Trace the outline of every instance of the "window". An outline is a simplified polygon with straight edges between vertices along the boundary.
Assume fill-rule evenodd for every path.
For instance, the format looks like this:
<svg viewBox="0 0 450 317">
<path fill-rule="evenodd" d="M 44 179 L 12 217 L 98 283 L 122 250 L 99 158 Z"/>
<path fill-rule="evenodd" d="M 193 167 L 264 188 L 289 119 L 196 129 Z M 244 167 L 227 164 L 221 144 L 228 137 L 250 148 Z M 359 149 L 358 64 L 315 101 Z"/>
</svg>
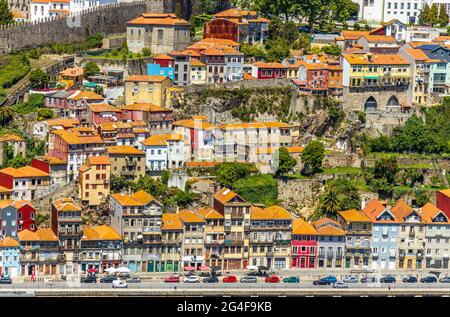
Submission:
<svg viewBox="0 0 450 317">
<path fill-rule="evenodd" d="M 159 45 L 160 44 L 163 42 L 163 30 L 158 30 L 158 36 L 157 34 L 158 41 L 157 39 Z"/>
</svg>

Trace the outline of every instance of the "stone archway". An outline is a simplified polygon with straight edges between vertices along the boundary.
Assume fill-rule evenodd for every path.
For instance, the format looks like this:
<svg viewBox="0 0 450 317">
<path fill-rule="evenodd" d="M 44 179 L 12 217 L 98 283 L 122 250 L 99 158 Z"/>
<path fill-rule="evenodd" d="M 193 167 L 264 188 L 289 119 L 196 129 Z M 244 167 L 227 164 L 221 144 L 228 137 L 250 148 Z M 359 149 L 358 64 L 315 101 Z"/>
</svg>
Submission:
<svg viewBox="0 0 450 317">
<path fill-rule="evenodd" d="M 400 106 L 398 99 L 396 96 L 392 95 L 387 102 L 386 107 L 387 110 L 398 110 Z"/>
<path fill-rule="evenodd" d="M 372 112 L 377 110 L 378 106 L 376 99 L 372 96 L 370 96 L 366 101 L 364 105 L 364 111 L 367 112 Z"/>
</svg>

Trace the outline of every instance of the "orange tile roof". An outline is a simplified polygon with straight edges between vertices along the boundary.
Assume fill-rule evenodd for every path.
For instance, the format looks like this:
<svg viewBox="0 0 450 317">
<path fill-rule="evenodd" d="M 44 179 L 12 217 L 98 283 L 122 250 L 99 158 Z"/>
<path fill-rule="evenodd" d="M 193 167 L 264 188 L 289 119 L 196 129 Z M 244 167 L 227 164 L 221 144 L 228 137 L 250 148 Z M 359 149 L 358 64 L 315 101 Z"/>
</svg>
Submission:
<svg viewBox="0 0 450 317">
<path fill-rule="evenodd" d="M 189 161 L 185 163 L 186 167 L 192 167 L 190 168 L 201 167 L 214 167 L 220 164 L 220 162 L 216 162 L 200 161 Z"/>
<path fill-rule="evenodd" d="M 11 176 L 15 178 L 19 178 L 40 177 L 49 177 L 49 174 L 39 169 L 29 166 L 23 166 L 25 167 L 18 168 L 14 168 L 10 167 L 6 168 L 0 170 L 0 173 L 3 173 Z"/>
<path fill-rule="evenodd" d="M 178 212 L 178 216 L 183 223 L 204 223 L 205 221 L 203 217 L 191 211 L 187 210 L 182 210 Z"/>
<path fill-rule="evenodd" d="M 142 190 L 139 191 L 131 195 L 124 194 L 120 193 L 117 193 L 110 196 L 115 199 L 120 205 L 125 206 L 144 206 L 151 202 L 152 201 L 156 201 L 156 199 L 150 194 Z"/>
<path fill-rule="evenodd" d="M 253 220 L 291 220 L 292 218 L 291 214 L 284 208 L 279 206 L 274 205 L 263 209 L 255 206 L 252 206 L 250 212 L 250 218 Z"/>
<path fill-rule="evenodd" d="M 112 227 L 105 225 L 99 225 L 101 226 L 91 227 L 83 227 L 83 235 L 82 240 L 99 241 L 113 241 L 122 240 L 122 238 Z"/>
<path fill-rule="evenodd" d="M 408 54 L 416 60 L 424 61 L 428 59 L 428 57 L 422 50 L 418 49 L 411 48 L 407 48 L 406 51 Z"/>
<path fill-rule="evenodd" d="M 81 207 L 76 204 L 75 201 L 71 198 L 59 198 L 61 199 L 54 200 L 52 203 L 58 212 L 64 212 L 81 211 Z"/>
<path fill-rule="evenodd" d="M 290 146 L 292 147 L 287 147 L 288 152 L 291 153 L 302 153 L 304 151 L 304 147 L 300 146 Z"/>
<path fill-rule="evenodd" d="M 165 76 L 151 75 L 133 75 L 128 77 L 123 81 L 128 82 L 161 82 L 169 78 L 170 77 Z"/>
<path fill-rule="evenodd" d="M 450 197 L 450 187 L 449 189 L 439 190 L 439 194 L 440 193 L 446 196 L 446 197 Z"/>
<path fill-rule="evenodd" d="M 88 106 L 94 113 L 103 112 L 120 112 L 122 111 L 118 108 L 105 103 L 101 103 L 99 104 L 89 104 Z"/>
<path fill-rule="evenodd" d="M 439 36 L 433 39 L 432 42 L 441 42 L 450 41 L 450 36 L 441 36 L 443 35 Z"/>
<path fill-rule="evenodd" d="M 233 129 L 251 129 L 272 128 L 291 128 L 292 126 L 286 123 L 275 121 L 273 122 L 260 122 L 238 123 L 224 124 L 220 125 L 221 130 L 222 129 L 230 130 Z"/>
<path fill-rule="evenodd" d="M 318 233 L 316 229 L 315 229 L 313 225 L 301 218 L 298 218 L 293 220 L 292 225 L 292 234 L 297 235 L 317 235 Z"/>
<path fill-rule="evenodd" d="M 14 133 L 9 133 L 0 136 L 0 142 L 13 142 L 24 141 L 24 138 Z"/>
<path fill-rule="evenodd" d="M 103 144 L 104 142 L 102 138 L 98 135 L 94 135 L 84 136 L 77 134 L 72 131 L 64 130 L 55 130 L 50 132 L 53 133 L 51 134 L 57 135 L 63 140 L 67 143 L 72 145 L 79 144 L 77 145 L 86 144 Z"/>
<path fill-rule="evenodd" d="M 233 198 L 238 197 L 240 197 L 235 192 L 229 189 L 224 187 L 217 192 L 215 193 L 214 198 L 223 204 L 224 204 L 232 200 Z"/>
<path fill-rule="evenodd" d="M 41 159 L 51 165 L 62 165 L 67 164 L 67 162 L 60 159 L 54 156 L 48 155 L 44 155 Z"/>
<path fill-rule="evenodd" d="M 373 198 L 367 204 L 363 210 L 364 213 L 373 221 L 375 221 L 380 214 L 381 213 L 385 210 L 385 206 L 378 201 L 377 199 Z"/>
<path fill-rule="evenodd" d="M 257 80 L 257 78 L 248 73 L 244 73 L 243 77 L 245 81 L 246 80 Z"/>
<path fill-rule="evenodd" d="M 12 193 L 12 189 L 9 189 L 5 187 L 1 186 L 0 187 L 0 193 Z"/>
<path fill-rule="evenodd" d="M 213 47 L 208 48 L 202 51 L 201 53 L 202 55 L 215 56 L 223 56 L 225 55 L 223 51 L 213 46 Z"/>
<path fill-rule="evenodd" d="M 79 67 L 76 67 L 72 68 L 68 68 L 60 72 L 59 74 L 63 76 L 70 77 L 77 77 L 82 76 L 84 75 L 84 71 L 83 68 Z M 63 10 L 66 11 L 68 10 Z"/>
<path fill-rule="evenodd" d="M 56 235 L 51 228 L 41 228 L 36 231 L 36 235 L 38 236 L 40 242 L 41 241 L 58 241 L 58 239 Z"/>
<path fill-rule="evenodd" d="M 104 97 L 91 91 L 80 91 L 76 92 L 72 95 L 67 98 L 75 101 L 84 99 L 89 100 L 104 100 Z"/>
<path fill-rule="evenodd" d="M 368 42 L 387 43 L 396 43 L 396 39 L 392 36 L 382 35 L 363 35 L 360 37 L 362 37 L 366 38 Z"/>
<path fill-rule="evenodd" d="M 128 104 L 120 107 L 122 111 L 123 110 L 140 111 L 149 112 L 152 108 L 155 109 L 165 109 L 163 108 L 158 106 L 150 103 L 134 103 L 132 104 Z M 167 109 L 165 110 L 169 110 L 171 109 Z"/>
<path fill-rule="evenodd" d="M 447 216 L 444 212 L 431 203 L 427 203 L 420 209 L 423 222 L 428 223 L 443 223 L 448 224 L 449 220 Z M 443 215 L 446 220 L 445 222 L 433 222 L 433 219 L 439 214 Z"/>
<path fill-rule="evenodd" d="M 338 223 L 331 219 L 325 218 L 323 218 L 329 220 L 328 222 L 320 223 L 317 222 L 319 221 L 313 222 L 314 226 L 318 234 L 318 235 L 327 236 L 344 236 L 345 232 Z"/>
<path fill-rule="evenodd" d="M 39 241 L 40 239 L 38 235 L 34 232 L 29 230 L 30 229 L 27 229 L 20 231 L 18 234 L 19 241 Z"/>
<path fill-rule="evenodd" d="M 55 119 L 51 119 L 44 121 L 50 126 L 61 126 L 65 128 L 70 128 L 78 126 L 80 123 L 81 122 L 77 119 L 69 118 L 53 118 Z"/>
<path fill-rule="evenodd" d="M 171 213 L 163 213 L 162 216 L 162 230 L 183 230 L 183 225 L 178 215 L 179 214 Z"/>
<path fill-rule="evenodd" d="M 252 65 L 259 68 L 271 68 L 282 69 L 286 69 L 288 68 L 284 65 L 280 63 L 276 62 L 269 63 L 263 62 L 257 62 Z"/>
<path fill-rule="evenodd" d="M 173 25 L 171 26 L 180 25 L 184 25 L 188 26 L 189 22 L 185 20 L 179 18 L 174 14 L 157 14 L 145 13 L 139 17 L 128 22 L 127 24 L 130 25 Z"/>
<path fill-rule="evenodd" d="M 155 60 L 155 59 L 170 60 L 174 60 L 174 58 L 166 54 L 160 54 L 152 58 Z"/>
<path fill-rule="evenodd" d="M 395 216 L 397 218 L 400 220 L 404 220 L 404 218 L 411 214 L 414 210 L 411 206 L 410 206 L 402 199 L 400 199 L 391 209 L 391 211 Z"/>
<path fill-rule="evenodd" d="M 161 134 L 156 134 L 158 135 L 153 135 L 149 137 L 142 141 L 141 142 L 143 145 L 148 146 L 167 146 L 166 137 L 165 135 Z"/>
<path fill-rule="evenodd" d="M 7 207 L 11 205 L 12 201 L 13 200 L 8 199 L 6 200 L 0 200 L 0 209 L 6 208 Z"/>
<path fill-rule="evenodd" d="M 349 30 L 345 31 L 342 31 L 341 33 L 342 37 L 346 40 L 358 40 L 361 36 L 365 35 L 369 35 L 370 32 L 368 31 L 354 31 Z"/>
<path fill-rule="evenodd" d="M 5 237 L 4 239 L 0 241 L 0 247 L 19 247 L 20 245 L 19 241 L 10 237 Z"/>
<path fill-rule="evenodd" d="M 110 165 L 110 161 L 108 156 L 89 156 L 86 161 L 88 161 L 90 165 Z"/>
<path fill-rule="evenodd" d="M 121 146 L 113 146 L 107 147 L 107 152 L 110 156 L 112 154 L 115 155 L 145 155 L 145 152 L 134 147 L 129 145 L 123 145 Z"/>
<path fill-rule="evenodd" d="M 194 129 L 209 130 L 217 128 L 216 126 L 204 120 L 185 119 L 183 120 L 176 121 L 172 122 L 173 126 L 180 126 L 192 129 Z"/>
<path fill-rule="evenodd" d="M 358 211 L 354 209 L 350 209 L 352 210 L 339 211 L 338 214 L 347 222 L 371 222 L 370 218 L 361 211 Z"/>
<path fill-rule="evenodd" d="M 212 208 L 208 207 L 204 207 L 197 210 L 196 212 L 204 218 L 207 219 L 224 219 L 224 216 L 216 210 Z"/>
<path fill-rule="evenodd" d="M 20 200 L 18 201 L 14 201 L 10 204 L 13 206 L 18 209 L 26 205 L 27 205 L 33 208 L 34 210 L 34 207 L 32 203 L 30 201 L 26 200 Z"/>
<path fill-rule="evenodd" d="M 404 58 L 397 54 L 373 54 L 370 62 L 368 59 L 367 54 L 343 54 L 343 56 L 350 64 L 355 65 L 371 65 L 369 64 L 376 65 L 410 65 Z"/>
<path fill-rule="evenodd" d="M 189 62 L 191 66 L 200 67 L 206 67 L 206 64 L 196 59 L 191 59 Z"/>
<path fill-rule="evenodd" d="M 202 44 L 206 43 L 211 44 L 217 45 L 217 44 L 221 45 L 225 45 L 233 47 L 239 47 L 240 45 L 240 44 L 232 40 L 226 39 L 208 38 L 203 38 L 203 39 L 197 42 L 197 43 Z"/>
</svg>

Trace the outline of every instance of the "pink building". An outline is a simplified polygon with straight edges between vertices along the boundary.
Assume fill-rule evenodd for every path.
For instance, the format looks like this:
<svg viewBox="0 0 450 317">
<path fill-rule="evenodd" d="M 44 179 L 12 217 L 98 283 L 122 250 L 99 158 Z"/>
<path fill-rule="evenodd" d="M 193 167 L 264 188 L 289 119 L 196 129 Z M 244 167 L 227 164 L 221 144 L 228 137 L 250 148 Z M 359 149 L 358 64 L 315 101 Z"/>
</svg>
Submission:
<svg viewBox="0 0 450 317">
<path fill-rule="evenodd" d="M 317 230 L 315 229 L 313 225 L 300 218 L 293 220 L 292 226 L 291 257 L 291 268 L 315 268 L 317 255 L 318 244 L 317 240 L 318 234 Z"/>
<path fill-rule="evenodd" d="M 271 63 L 259 62 L 257 62 L 252 65 L 251 71 L 251 75 L 256 78 L 259 79 L 280 79 L 287 78 L 287 67 L 282 64 L 277 62 Z"/>
<path fill-rule="evenodd" d="M 122 119 L 122 112 L 119 108 L 103 103 L 98 104 L 89 104 L 87 108 L 87 122 L 96 126 L 103 123 L 114 122 L 120 122 Z"/>
</svg>

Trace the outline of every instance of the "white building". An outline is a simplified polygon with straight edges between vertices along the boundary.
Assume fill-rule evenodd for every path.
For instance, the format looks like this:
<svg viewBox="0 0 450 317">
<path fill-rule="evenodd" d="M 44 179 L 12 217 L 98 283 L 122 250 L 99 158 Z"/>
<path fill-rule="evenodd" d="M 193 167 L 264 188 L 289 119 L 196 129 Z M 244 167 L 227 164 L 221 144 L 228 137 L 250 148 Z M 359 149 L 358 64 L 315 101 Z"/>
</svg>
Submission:
<svg viewBox="0 0 450 317">
<path fill-rule="evenodd" d="M 51 17 L 62 14 L 70 14 L 70 8 L 71 0 L 31 0 L 30 15 L 31 21 L 35 21 Z"/>
<path fill-rule="evenodd" d="M 190 159 L 190 143 L 186 144 L 182 135 L 178 134 L 165 134 L 163 135 L 153 135 L 141 142 L 146 154 L 146 166 L 150 172 L 156 172 L 163 171 L 167 169 L 174 169 L 183 167 L 185 162 Z"/>
</svg>

